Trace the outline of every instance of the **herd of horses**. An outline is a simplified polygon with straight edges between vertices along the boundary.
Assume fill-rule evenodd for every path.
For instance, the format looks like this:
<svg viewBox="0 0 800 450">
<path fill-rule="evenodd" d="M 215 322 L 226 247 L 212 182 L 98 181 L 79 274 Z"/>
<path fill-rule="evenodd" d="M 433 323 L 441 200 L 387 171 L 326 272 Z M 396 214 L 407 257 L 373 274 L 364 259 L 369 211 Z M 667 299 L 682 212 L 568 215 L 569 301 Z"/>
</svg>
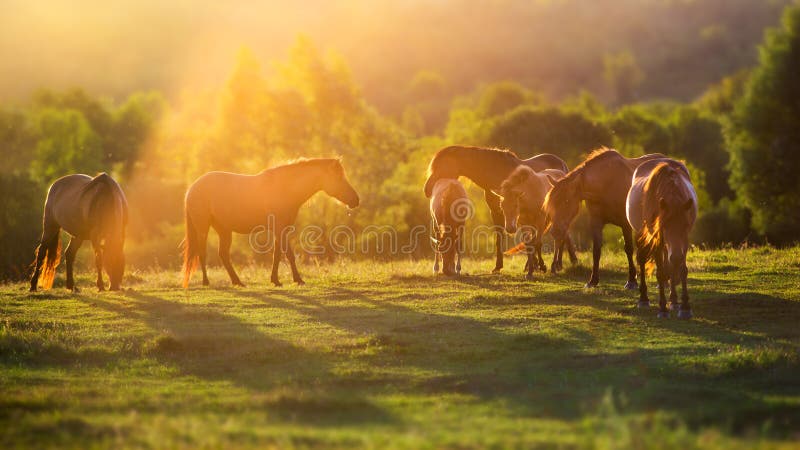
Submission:
<svg viewBox="0 0 800 450">
<path fill-rule="evenodd" d="M 434 271 L 449 275 L 459 275 L 468 199 L 459 177 L 468 178 L 482 189 L 495 227 L 495 272 L 502 270 L 504 254 L 527 252 L 526 277 L 532 279 L 534 270 L 548 270 L 541 253 L 543 236 L 548 233 L 554 238 L 554 255 L 550 270 L 555 273 L 563 268 L 562 255 L 565 247 L 573 263 L 577 260 L 569 229 L 584 202 L 587 208 L 593 243 L 593 265 L 587 288 L 598 285 L 603 225 L 610 223 L 622 228 L 629 269 L 626 289 L 640 289 L 639 307 L 649 307 L 646 276 L 654 266 L 659 290 L 659 317 L 668 317 L 666 290 L 669 283 L 670 306 L 680 319 L 692 317 L 686 286 L 688 237 L 697 215 L 697 198 L 685 164 L 658 153 L 629 159 L 612 149 L 597 149 L 572 170 L 556 155 L 544 154 L 523 160 L 511 151 L 467 146 L 449 146 L 438 151 L 430 161 L 424 193 L 429 196 L 435 248 Z M 303 284 L 288 237 L 301 206 L 313 195 L 321 190 L 353 209 L 360 204 L 359 196 L 348 180 L 339 158 L 303 159 L 251 175 L 216 172 L 205 173 L 188 188 L 185 198 L 185 237 L 183 243 L 183 287 L 188 287 L 192 272 L 200 265 L 204 286 L 209 284 L 206 269 L 206 243 L 210 227 L 219 235 L 219 257 L 234 285 L 243 285 L 230 261 L 232 233 L 248 233 L 256 227 L 267 225 L 274 239 L 271 282 L 279 287 L 278 269 L 281 257 L 285 253 L 295 283 Z M 42 236 L 36 254 L 29 290 L 51 287 L 61 254 L 60 230 L 72 236 L 66 249 L 66 289 L 76 290 L 73 274 L 74 258 L 83 241 L 90 240 L 94 250 L 98 290 L 104 290 L 103 270 L 108 274 L 111 290 L 120 289 L 125 263 L 123 249 L 129 209 L 122 188 L 105 172 L 94 177 L 70 174 L 55 181 L 49 188 L 44 208 Z M 523 228 L 523 243 L 506 252 L 504 248 L 504 232 L 514 233 Z M 683 291 L 678 304 L 678 283 Z"/>
</svg>

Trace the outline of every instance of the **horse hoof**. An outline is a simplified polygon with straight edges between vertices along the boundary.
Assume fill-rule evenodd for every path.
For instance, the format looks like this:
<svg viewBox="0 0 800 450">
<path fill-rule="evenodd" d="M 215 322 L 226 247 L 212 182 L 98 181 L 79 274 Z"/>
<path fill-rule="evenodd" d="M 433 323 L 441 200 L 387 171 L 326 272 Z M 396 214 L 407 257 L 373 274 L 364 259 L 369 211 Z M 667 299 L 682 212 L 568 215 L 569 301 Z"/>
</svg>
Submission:
<svg viewBox="0 0 800 450">
<path fill-rule="evenodd" d="M 502 267 L 495 267 L 492 271 L 491 273 L 494 274 L 499 274 L 502 269 Z"/>
<path fill-rule="evenodd" d="M 648 299 L 647 301 L 639 301 L 637 305 L 637 308 L 642 309 L 646 309 L 650 307 L 650 303 Z"/>
<path fill-rule="evenodd" d="M 272 282 L 275 288 L 276 287 L 281 287 L 283 286 L 281 282 L 274 280 Z"/>
<path fill-rule="evenodd" d="M 669 305 L 669 310 L 672 311 L 678 311 L 680 308 L 680 304 L 677 302 L 671 302 Z"/>
<path fill-rule="evenodd" d="M 690 309 L 680 309 L 677 314 L 677 318 L 687 320 L 693 318 L 692 313 Z"/>
<path fill-rule="evenodd" d="M 638 285 L 636 281 L 628 281 L 625 285 L 625 289 L 628 290 L 634 290 L 638 289 Z"/>
<path fill-rule="evenodd" d="M 31 292 L 32 293 L 37 291 L 37 288 L 35 287 L 30 287 L 29 292 Z"/>
<path fill-rule="evenodd" d="M 667 311 L 659 311 L 657 315 L 658 318 L 661 319 L 669 318 L 669 312 Z"/>
<path fill-rule="evenodd" d="M 525 275 L 525 279 L 528 281 L 533 281 L 535 279 L 533 275 L 529 273 Z"/>
<path fill-rule="evenodd" d="M 298 286 L 302 286 L 306 284 L 302 279 L 298 280 L 295 280 L 295 282 Z"/>
<path fill-rule="evenodd" d="M 590 281 L 585 284 L 584 288 L 586 288 L 588 289 L 596 287 L 598 283 Z"/>
<path fill-rule="evenodd" d="M 70 290 L 72 291 L 70 292 L 76 293 L 80 293 L 80 289 L 76 287 L 72 287 Z"/>
</svg>

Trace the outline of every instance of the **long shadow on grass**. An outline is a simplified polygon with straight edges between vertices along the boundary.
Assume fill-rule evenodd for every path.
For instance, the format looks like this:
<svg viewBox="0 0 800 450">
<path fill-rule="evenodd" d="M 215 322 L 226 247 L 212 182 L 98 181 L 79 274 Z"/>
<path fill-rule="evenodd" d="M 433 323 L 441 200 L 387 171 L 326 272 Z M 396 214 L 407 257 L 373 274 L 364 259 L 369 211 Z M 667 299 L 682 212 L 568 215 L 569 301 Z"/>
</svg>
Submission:
<svg viewBox="0 0 800 450">
<path fill-rule="evenodd" d="M 209 381 L 227 381 L 246 388 L 256 396 L 246 404 L 255 404 L 281 419 L 313 423 L 319 425 L 337 425 L 350 422 L 386 422 L 394 420 L 386 411 L 353 392 L 318 391 L 315 387 L 316 380 L 330 378 L 330 360 L 325 355 L 314 353 L 283 340 L 268 336 L 254 325 L 212 308 L 186 304 L 128 290 L 125 304 L 87 297 L 85 302 L 115 313 L 130 320 L 143 322 L 157 334 L 142 345 L 140 354 L 155 358 L 169 367 L 177 367 L 181 375 Z M 214 411 L 219 412 L 220 408 L 215 406 Z"/>
<path fill-rule="evenodd" d="M 764 385 L 758 366 L 732 369 L 723 373 L 687 369 L 680 361 L 682 355 L 693 355 L 701 359 L 713 357 L 716 352 L 707 348 L 698 350 L 691 343 L 659 349 L 602 350 L 593 335 L 583 330 L 565 325 L 558 335 L 536 332 L 506 332 L 484 321 L 453 314 L 425 312 L 417 303 L 425 299 L 424 294 L 404 296 L 401 302 L 377 300 L 367 293 L 341 288 L 330 288 L 317 298 L 298 291 L 241 292 L 246 296 L 296 313 L 364 338 L 352 350 L 351 360 L 361 360 L 368 369 L 345 379 L 335 377 L 327 381 L 333 390 L 341 384 L 367 391 L 399 390 L 410 395 L 429 394 L 433 395 L 462 394 L 499 402 L 515 414 L 575 420 L 595 411 L 600 400 L 610 391 L 627 398 L 626 412 L 640 413 L 663 409 L 682 417 L 692 426 L 715 425 L 741 431 L 760 427 L 769 421 L 778 433 L 788 432 L 800 422 L 800 415 L 784 403 L 768 403 L 758 394 Z M 405 368 L 423 369 L 424 373 L 413 377 L 387 376 Z M 799 369 L 797 361 L 789 361 L 778 368 L 784 372 Z M 651 320 L 660 327 L 679 327 L 686 322 L 660 322 Z M 545 300 L 572 304 L 576 301 L 565 295 L 563 299 Z M 781 392 L 793 392 L 799 385 L 795 382 Z M 729 333 L 725 340 L 734 341 L 739 333 Z M 702 330 L 695 328 L 691 333 L 702 334 Z"/>
</svg>

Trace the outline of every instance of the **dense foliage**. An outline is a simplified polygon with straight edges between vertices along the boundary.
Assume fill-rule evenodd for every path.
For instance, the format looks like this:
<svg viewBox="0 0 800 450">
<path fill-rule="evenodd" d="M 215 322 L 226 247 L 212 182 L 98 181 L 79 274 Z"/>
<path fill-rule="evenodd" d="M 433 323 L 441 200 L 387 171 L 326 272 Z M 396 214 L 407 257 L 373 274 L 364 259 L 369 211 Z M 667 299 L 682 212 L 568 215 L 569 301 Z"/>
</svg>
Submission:
<svg viewBox="0 0 800 450">
<path fill-rule="evenodd" d="M 769 31 L 760 53 L 760 65 L 753 73 L 745 88 L 745 94 L 736 102 L 729 137 L 732 166 L 732 183 L 741 201 L 752 213 L 753 229 L 776 242 L 790 242 L 796 240 L 800 224 L 800 123 L 800 26 L 800 6 L 788 8 L 783 16 L 782 27 Z"/>
</svg>

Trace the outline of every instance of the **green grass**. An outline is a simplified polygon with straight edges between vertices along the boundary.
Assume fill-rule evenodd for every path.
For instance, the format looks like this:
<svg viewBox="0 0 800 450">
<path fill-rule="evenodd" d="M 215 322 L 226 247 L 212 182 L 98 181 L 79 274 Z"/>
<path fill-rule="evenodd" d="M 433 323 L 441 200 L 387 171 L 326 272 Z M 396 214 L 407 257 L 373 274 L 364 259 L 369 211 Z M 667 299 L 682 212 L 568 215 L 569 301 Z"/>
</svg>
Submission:
<svg viewBox="0 0 800 450">
<path fill-rule="evenodd" d="M 558 276 L 538 275 L 536 282 L 523 281 L 521 258 L 511 260 L 502 275 L 488 275 L 492 262 L 468 260 L 464 265 L 469 275 L 454 280 L 430 275 L 430 262 L 350 263 L 301 267 L 308 286 L 268 287 L 266 269 L 251 267 L 241 271 L 248 288 L 231 288 L 223 271 L 211 270 L 212 287 L 181 290 L 176 272 L 133 272 L 123 293 L 95 293 L 88 272 L 78 280 L 84 291 L 76 295 L 58 288 L 29 295 L 24 284 L 0 286 L 0 448 L 31 447 L 235 448 L 240 447 L 313 448 L 324 447 L 417 448 L 706 448 L 797 447 L 800 431 L 800 250 L 753 249 L 691 252 L 690 286 L 695 320 L 656 319 L 656 310 L 636 310 L 637 293 L 624 291 L 624 259 L 620 254 L 604 256 L 600 288 L 582 290 L 588 271 L 584 264 Z"/>
</svg>

